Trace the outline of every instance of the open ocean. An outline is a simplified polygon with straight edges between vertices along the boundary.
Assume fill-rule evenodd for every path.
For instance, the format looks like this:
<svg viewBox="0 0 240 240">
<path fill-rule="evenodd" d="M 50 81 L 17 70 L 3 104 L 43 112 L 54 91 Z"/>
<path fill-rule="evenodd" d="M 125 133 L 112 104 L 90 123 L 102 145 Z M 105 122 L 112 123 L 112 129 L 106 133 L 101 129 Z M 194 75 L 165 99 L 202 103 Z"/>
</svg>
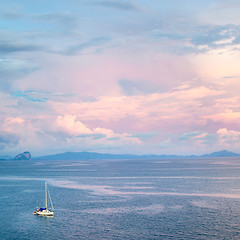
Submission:
<svg viewBox="0 0 240 240">
<path fill-rule="evenodd" d="M 121 239 L 217 239 L 240 239 L 240 158 L 200 158 L 198 159 L 170 159 L 148 160 L 98 160 L 64 161 L 0 161 L 0 239 Z M 55 217 L 42 217 L 33 215 L 36 206 L 44 206 L 44 183 L 46 179 L 55 209 Z"/>
</svg>

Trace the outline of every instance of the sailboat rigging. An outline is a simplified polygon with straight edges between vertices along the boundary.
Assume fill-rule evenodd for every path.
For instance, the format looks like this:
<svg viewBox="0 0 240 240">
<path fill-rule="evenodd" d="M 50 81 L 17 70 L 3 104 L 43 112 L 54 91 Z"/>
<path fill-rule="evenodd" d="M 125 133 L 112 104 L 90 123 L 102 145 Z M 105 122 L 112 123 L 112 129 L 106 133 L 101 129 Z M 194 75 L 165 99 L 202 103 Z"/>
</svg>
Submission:
<svg viewBox="0 0 240 240">
<path fill-rule="evenodd" d="M 37 208 L 35 212 L 34 213 L 35 215 L 46 216 L 53 216 L 54 212 L 54 210 L 51 198 L 50 193 L 47 188 L 47 184 L 45 180 L 45 207 L 43 208 Z M 50 201 L 51 207 L 52 208 L 48 208 L 48 196 Z"/>
</svg>

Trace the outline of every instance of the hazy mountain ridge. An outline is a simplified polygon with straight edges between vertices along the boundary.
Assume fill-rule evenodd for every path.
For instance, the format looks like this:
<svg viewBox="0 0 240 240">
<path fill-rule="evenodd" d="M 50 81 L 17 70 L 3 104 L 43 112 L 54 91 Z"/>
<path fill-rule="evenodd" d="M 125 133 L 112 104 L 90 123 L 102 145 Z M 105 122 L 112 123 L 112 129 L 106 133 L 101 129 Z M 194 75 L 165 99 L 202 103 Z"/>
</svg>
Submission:
<svg viewBox="0 0 240 240">
<path fill-rule="evenodd" d="M 184 156 L 178 155 L 150 155 L 152 154 L 146 155 L 126 154 L 110 154 L 106 153 L 86 152 L 71 152 L 61 153 L 53 155 L 50 155 L 35 157 L 32 159 L 39 160 L 67 160 L 98 159 L 149 159 L 170 158 L 191 158 L 204 157 L 202 158 L 209 157 L 236 157 L 240 156 L 240 154 L 234 153 L 226 150 L 222 150 L 222 151 L 210 153 L 211 154 L 206 154 L 198 156 L 196 155 L 188 155 Z"/>
<path fill-rule="evenodd" d="M 199 156 L 195 155 L 160 155 L 148 154 L 144 155 L 130 154 L 111 154 L 107 153 L 87 152 L 70 152 L 60 153 L 52 155 L 46 155 L 35 157 L 31 157 L 31 153 L 27 152 L 30 157 L 28 159 L 24 158 L 18 158 L 17 156 L 22 156 L 22 154 L 20 154 L 15 157 L 16 158 L 9 156 L 4 155 L 0 156 L 0 160 L 31 160 L 29 159 L 36 160 L 75 160 L 100 159 L 104 159 L 108 160 L 113 159 L 119 159 L 117 160 L 124 159 L 152 159 L 173 158 L 196 158 L 217 157 L 240 157 L 240 154 L 225 150 L 221 150 L 223 151 L 214 152 L 209 154 L 204 154 Z"/>
<path fill-rule="evenodd" d="M 202 157 L 235 157 L 240 156 L 240 154 L 239 154 L 225 150 L 221 150 L 223 151 L 214 152 L 210 154 L 206 154 L 200 156 Z"/>
</svg>

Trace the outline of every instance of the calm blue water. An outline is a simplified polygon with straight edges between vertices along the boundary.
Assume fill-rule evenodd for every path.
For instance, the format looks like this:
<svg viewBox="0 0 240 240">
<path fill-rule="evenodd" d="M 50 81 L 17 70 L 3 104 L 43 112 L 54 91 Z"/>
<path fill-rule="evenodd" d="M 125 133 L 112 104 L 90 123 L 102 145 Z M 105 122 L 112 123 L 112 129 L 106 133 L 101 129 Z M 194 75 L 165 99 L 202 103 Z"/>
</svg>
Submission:
<svg viewBox="0 0 240 240">
<path fill-rule="evenodd" d="M 0 239 L 209 239 L 240 239 L 240 158 L 214 158 L 208 159 L 132 160 L 121 160 L 51 161 L 0 161 Z M 47 180 L 55 210 L 55 217 L 40 217 L 32 214 L 36 206 L 44 206 L 44 180 Z"/>
</svg>

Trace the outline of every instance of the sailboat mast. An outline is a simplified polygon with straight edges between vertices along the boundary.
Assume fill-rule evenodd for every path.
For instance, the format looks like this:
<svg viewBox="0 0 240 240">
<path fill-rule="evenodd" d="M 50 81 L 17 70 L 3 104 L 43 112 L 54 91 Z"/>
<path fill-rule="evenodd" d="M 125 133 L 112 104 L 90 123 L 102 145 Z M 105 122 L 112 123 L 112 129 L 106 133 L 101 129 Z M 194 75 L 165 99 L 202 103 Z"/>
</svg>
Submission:
<svg viewBox="0 0 240 240">
<path fill-rule="evenodd" d="M 45 206 L 47 210 L 47 184 L 45 180 Z"/>
</svg>

